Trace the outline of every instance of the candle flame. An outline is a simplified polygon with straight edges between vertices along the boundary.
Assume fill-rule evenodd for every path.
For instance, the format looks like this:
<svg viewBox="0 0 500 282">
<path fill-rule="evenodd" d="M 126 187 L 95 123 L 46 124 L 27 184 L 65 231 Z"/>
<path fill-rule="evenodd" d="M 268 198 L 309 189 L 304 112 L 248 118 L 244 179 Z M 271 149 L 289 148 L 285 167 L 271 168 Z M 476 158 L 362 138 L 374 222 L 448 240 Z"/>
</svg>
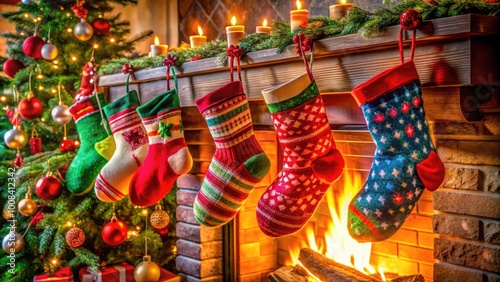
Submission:
<svg viewBox="0 0 500 282">
<path fill-rule="evenodd" d="M 159 45 L 160 44 L 158 36 L 155 36 L 154 40 L 154 44 L 157 45 Z"/>
<path fill-rule="evenodd" d="M 347 0 L 340 0 L 341 4 L 346 4 L 347 2 Z"/>
<path fill-rule="evenodd" d="M 203 31 L 201 27 L 199 25 L 198 28 L 198 32 L 201 37 L 203 35 Z"/>
<path fill-rule="evenodd" d="M 236 25 L 236 19 L 234 15 L 231 20 L 231 23 L 233 26 Z"/>
<path fill-rule="evenodd" d="M 296 1 L 297 9 L 299 10 L 303 9 L 302 8 L 301 2 L 298 0 Z"/>
<path fill-rule="evenodd" d="M 267 26 L 267 19 L 264 19 L 263 22 L 263 26 Z"/>
</svg>

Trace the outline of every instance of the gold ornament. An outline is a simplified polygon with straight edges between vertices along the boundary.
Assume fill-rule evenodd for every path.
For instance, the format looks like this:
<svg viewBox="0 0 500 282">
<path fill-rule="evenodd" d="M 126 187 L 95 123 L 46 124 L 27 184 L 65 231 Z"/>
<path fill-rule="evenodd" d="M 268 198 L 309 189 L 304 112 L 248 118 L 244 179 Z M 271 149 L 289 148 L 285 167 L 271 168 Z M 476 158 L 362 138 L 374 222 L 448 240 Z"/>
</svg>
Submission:
<svg viewBox="0 0 500 282">
<path fill-rule="evenodd" d="M 134 279 L 138 282 L 147 282 L 158 281 L 160 277 L 160 267 L 155 263 L 151 261 L 151 257 L 147 255 L 143 257 L 143 262 L 139 263 L 136 267 L 134 273 Z"/>
<path fill-rule="evenodd" d="M 170 220 L 168 213 L 164 211 L 159 203 L 157 203 L 155 210 L 151 215 L 150 220 L 151 225 L 155 228 L 161 229 L 165 227 L 169 224 Z"/>
<path fill-rule="evenodd" d="M 13 219 L 13 216 L 11 212 L 8 208 L 6 208 L 3 210 L 3 214 L 2 215 L 5 220 L 9 220 Z"/>
<path fill-rule="evenodd" d="M 20 126 L 14 126 L 14 128 L 8 131 L 4 134 L 4 140 L 7 146 L 11 149 L 20 149 L 27 145 L 28 139 L 28 137 L 26 133 L 22 130 Z"/>
<path fill-rule="evenodd" d="M 58 55 L 58 48 L 54 45 L 50 43 L 46 43 L 48 44 L 43 45 L 41 49 L 41 56 L 46 60 L 54 60 Z"/>
<path fill-rule="evenodd" d="M 15 232 L 9 232 L 3 239 L 2 243 L 2 247 L 5 252 L 9 254 L 13 253 L 15 254 L 20 252 L 24 247 L 25 243 L 24 239 L 19 233 Z"/>
<path fill-rule="evenodd" d="M 91 38 L 93 34 L 93 30 L 91 25 L 84 20 L 86 19 L 81 19 L 81 21 L 75 25 L 74 30 L 73 28 L 74 35 L 78 40 L 83 41 L 87 41 Z"/>
<path fill-rule="evenodd" d="M 23 216 L 27 216 L 27 217 L 35 215 L 37 211 L 37 204 L 31 197 L 31 189 L 32 188 L 28 187 L 28 191 L 26 193 L 25 198 L 18 202 L 18 210 Z"/>
</svg>

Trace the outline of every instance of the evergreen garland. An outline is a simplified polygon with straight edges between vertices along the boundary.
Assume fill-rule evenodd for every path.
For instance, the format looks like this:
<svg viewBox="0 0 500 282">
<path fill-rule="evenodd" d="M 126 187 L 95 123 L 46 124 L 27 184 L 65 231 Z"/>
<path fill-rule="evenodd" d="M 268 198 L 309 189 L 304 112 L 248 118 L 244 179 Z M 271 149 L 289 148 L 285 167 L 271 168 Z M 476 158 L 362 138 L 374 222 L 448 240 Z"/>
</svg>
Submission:
<svg viewBox="0 0 500 282">
<path fill-rule="evenodd" d="M 427 20 L 473 13 L 494 16 L 500 15 L 500 3 L 488 3 L 483 0 L 436 0 L 435 5 L 419 0 L 405 0 L 391 9 L 381 8 L 371 13 L 357 7 L 350 8 L 346 17 L 340 20 L 334 20 L 327 17 L 318 17 L 310 18 L 308 26 L 302 29 L 298 29 L 293 32 L 290 31 L 290 23 L 273 21 L 273 28 L 270 35 L 264 34 L 251 34 L 240 40 L 240 47 L 246 52 L 251 52 L 273 48 L 277 48 L 277 53 L 282 54 L 292 42 L 292 36 L 300 31 L 315 41 L 329 37 L 340 36 L 357 33 L 364 38 L 369 38 L 382 29 L 389 26 L 398 25 L 401 13 L 409 9 L 415 9 L 421 13 L 423 20 Z M 202 58 L 217 57 L 218 65 L 223 65 L 226 60 L 225 50 L 227 49 L 227 42 L 223 40 L 217 40 L 205 44 L 197 48 L 191 48 L 185 43 L 179 48 L 172 51 L 179 59 L 176 64 L 180 66 L 196 57 Z M 104 65 L 101 69 L 101 76 L 119 71 L 126 61 L 122 62 L 111 68 Z M 149 59 L 143 58 L 138 58 L 133 66 L 156 67 L 146 63 Z M 116 60 L 110 64 L 115 64 Z"/>
</svg>

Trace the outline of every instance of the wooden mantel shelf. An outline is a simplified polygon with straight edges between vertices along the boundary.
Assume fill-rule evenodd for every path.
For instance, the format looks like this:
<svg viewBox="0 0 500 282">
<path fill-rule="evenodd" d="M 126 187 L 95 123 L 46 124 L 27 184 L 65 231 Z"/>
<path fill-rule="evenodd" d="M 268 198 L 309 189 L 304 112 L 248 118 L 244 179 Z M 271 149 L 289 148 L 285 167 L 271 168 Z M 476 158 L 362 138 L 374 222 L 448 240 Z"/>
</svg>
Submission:
<svg viewBox="0 0 500 282">
<path fill-rule="evenodd" d="M 430 113 L 430 118 L 437 120 L 477 120 L 478 115 L 472 107 L 464 107 L 464 101 L 474 100 L 474 87 L 481 85 L 495 85 L 500 83 L 500 59 L 498 54 L 500 31 L 500 18 L 473 14 L 437 19 L 424 22 L 417 32 L 417 44 L 414 60 L 423 85 L 426 104 L 434 104 L 439 103 L 451 109 L 445 114 L 440 109 Z M 361 38 L 356 34 L 323 39 L 315 46 L 313 73 L 322 94 L 330 94 L 333 106 L 353 108 L 355 104 L 348 92 L 354 87 L 380 72 L 400 63 L 398 47 L 399 26 L 391 26 L 368 39 Z M 292 46 L 283 54 L 277 54 L 275 48 L 246 54 L 242 61 L 242 77 L 245 91 L 250 100 L 262 101 L 261 90 L 291 80 L 305 71 L 301 60 Z M 194 100 L 230 81 L 228 67 L 217 67 L 216 58 L 209 58 L 193 62 L 188 62 L 176 69 L 179 80 L 179 94 L 182 107 L 194 106 Z M 142 104 L 166 90 L 165 67 L 138 71 L 134 74 L 137 79 L 131 82 L 131 89 L 136 89 L 140 94 Z M 124 95 L 126 76 L 120 73 L 100 77 L 98 82 L 112 100 Z M 405 40 L 405 57 L 409 57 L 409 40 Z M 357 119 L 355 123 L 365 123 L 356 112 Z M 411 32 L 404 32 L 405 39 L 411 38 Z"/>
</svg>

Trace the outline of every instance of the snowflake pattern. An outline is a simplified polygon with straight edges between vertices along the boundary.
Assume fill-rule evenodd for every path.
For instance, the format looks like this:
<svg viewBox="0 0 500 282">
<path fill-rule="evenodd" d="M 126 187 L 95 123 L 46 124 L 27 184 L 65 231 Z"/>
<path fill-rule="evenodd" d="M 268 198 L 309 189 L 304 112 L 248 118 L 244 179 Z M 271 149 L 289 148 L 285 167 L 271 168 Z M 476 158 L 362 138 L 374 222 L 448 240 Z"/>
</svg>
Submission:
<svg viewBox="0 0 500 282">
<path fill-rule="evenodd" d="M 129 144 L 133 151 L 137 149 L 148 142 L 148 138 L 144 130 L 140 127 L 136 127 L 122 133 L 122 135 L 125 141 Z"/>
</svg>

